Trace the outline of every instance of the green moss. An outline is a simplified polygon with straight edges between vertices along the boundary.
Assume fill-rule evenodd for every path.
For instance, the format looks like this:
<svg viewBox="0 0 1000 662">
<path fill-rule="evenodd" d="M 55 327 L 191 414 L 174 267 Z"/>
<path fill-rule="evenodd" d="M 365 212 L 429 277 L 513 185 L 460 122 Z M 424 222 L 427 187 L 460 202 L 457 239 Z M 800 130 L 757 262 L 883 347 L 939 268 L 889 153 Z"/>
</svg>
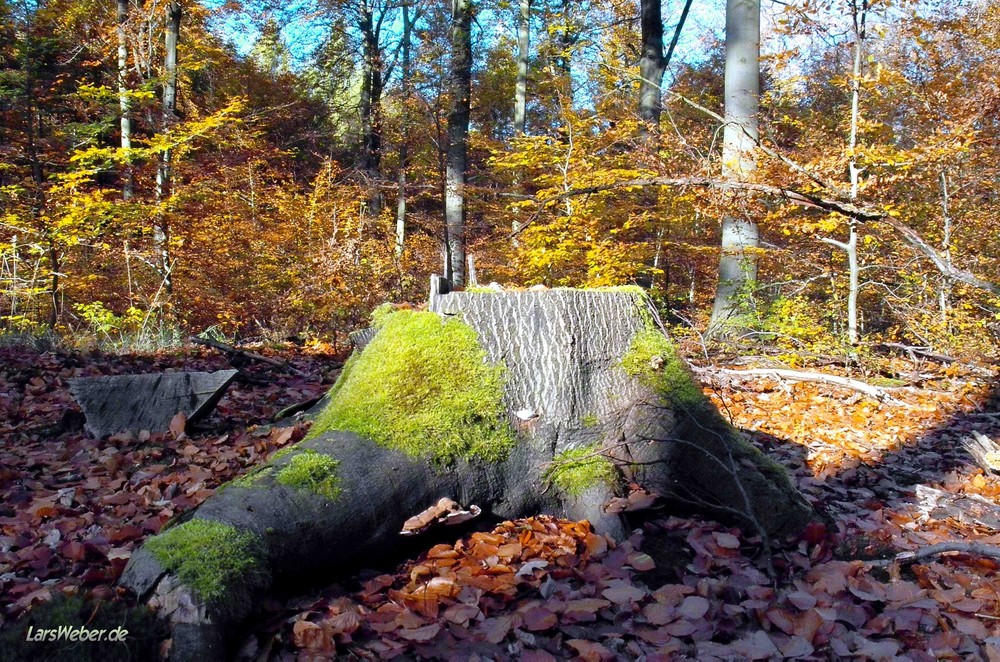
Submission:
<svg viewBox="0 0 1000 662">
<path fill-rule="evenodd" d="M 588 413 L 582 417 L 580 422 L 582 427 L 586 428 L 595 427 L 600 424 L 600 420 L 598 416 L 592 413 Z"/>
<path fill-rule="evenodd" d="M 411 455 L 448 463 L 462 457 L 501 461 L 515 444 L 515 437 L 507 419 L 502 399 L 506 374 L 503 366 L 489 364 L 473 329 L 455 318 L 443 319 L 435 313 L 402 310 L 378 315 L 376 322 L 380 330 L 364 351 L 351 358 L 331 391 L 329 404 L 316 420 L 310 433 L 311 438 L 330 430 L 349 430 L 387 447 L 397 449 Z"/>
<path fill-rule="evenodd" d="M 222 596 L 227 585 L 232 581 L 248 573 L 259 569 L 260 545 L 255 535 L 249 532 L 244 532 L 223 523 L 194 519 L 172 528 L 148 541 L 146 547 L 167 571 L 175 573 L 182 582 L 192 588 L 207 602 Z"/>
<path fill-rule="evenodd" d="M 247 473 L 232 480 L 219 487 L 220 491 L 232 487 L 249 488 L 257 484 L 273 472 L 272 468 L 268 466 L 262 466 L 253 469 Z"/>
<path fill-rule="evenodd" d="M 308 449 L 292 456 L 288 464 L 279 470 L 276 476 L 276 482 L 283 485 L 297 489 L 303 489 L 316 493 L 334 502 L 341 493 L 340 479 L 337 473 L 338 461 L 326 455 Z"/>
<path fill-rule="evenodd" d="M 544 477 L 565 493 L 572 496 L 578 496 L 591 487 L 598 485 L 615 485 L 618 475 L 615 465 L 605 456 L 598 454 L 599 445 L 593 445 L 565 451 L 554 458 Z"/>
<path fill-rule="evenodd" d="M 633 338 L 629 351 L 621 358 L 621 367 L 628 375 L 636 377 L 676 406 L 686 408 L 701 408 L 706 406 L 706 398 L 681 360 L 677 355 L 671 342 L 662 332 L 649 324 L 640 330 Z"/>
</svg>

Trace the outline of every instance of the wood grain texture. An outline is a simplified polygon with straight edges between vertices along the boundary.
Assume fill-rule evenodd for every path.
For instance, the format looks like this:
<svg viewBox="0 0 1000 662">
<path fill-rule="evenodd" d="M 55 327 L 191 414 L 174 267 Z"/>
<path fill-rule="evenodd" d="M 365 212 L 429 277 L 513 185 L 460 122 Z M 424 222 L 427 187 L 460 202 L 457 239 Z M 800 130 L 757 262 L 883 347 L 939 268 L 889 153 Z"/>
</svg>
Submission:
<svg viewBox="0 0 1000 662">
<path fill-rule="evenodd" d="M 172 417 L 182 411 L 189 420 L 195 420 L 212 409 L 237 373 L 236 369 L 212 372 L 183 372 L 93 377 L 70 380 L 70 390 L 81 407 L 86 418 L 85 430 L 97 438 L 128 431 L 136 434 L 141 431 L 160 432 L 168 430 Z"/>
</svg>

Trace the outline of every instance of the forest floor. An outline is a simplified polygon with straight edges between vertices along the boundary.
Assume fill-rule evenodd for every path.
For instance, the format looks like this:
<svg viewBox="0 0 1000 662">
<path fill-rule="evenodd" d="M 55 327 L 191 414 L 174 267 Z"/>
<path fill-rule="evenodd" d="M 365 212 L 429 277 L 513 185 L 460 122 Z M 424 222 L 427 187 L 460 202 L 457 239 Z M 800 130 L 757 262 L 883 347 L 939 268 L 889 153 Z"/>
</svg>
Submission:
<svg viewBox="0 0 1000 662">
<path fill-rule="evenodd" d="M 892 564 L 884 560 L 941 542 L 1000 545 L 1000 476 L 985 474 L 961 445 L 974 432 L 1000 440 L 996 375 L 927 363 L 908 367 L 911 386 L 891 390 L 900 404 L 882 404 L 840 387 L 760 379 L 705 387 L 723 413 L 788 470 L 803 493 L 832 524 L 811 526 L 798 541 L 774 541 L 771 578 L 761 541 L 718 522 L 668 513 L 661 504 L 642 514 L 630 540 L 616 544 L 592 533 L 587 525 L 542 516 L 504 523 L 428 549 L 397 567 L 363 571 L 346 581 L 286 600 L 265 600 L 259 621 L 239 648 L 241 659 L 327 659 L 335 653 L 354 659 L 408 658 L 553 660 L 672 659 L 1000 659 L 1000 559 L 961 551 Z M 337 356 L 291 348 L 276 354 L 306 375 L 296 377 L 260 363 L 245 366 L 210 418 L 183 433 L 120 435 L 98 442 L 84 435 L 67 382 L 71 377 L 169 370 L 214 370 L 228 367 L 227 357 L 207 349 L 151 356 L 86 355 L 0 347 L 0 628 L 16 628 L 19 615 L 61 592 L 78 592 L 102 601 L 126 599 L 114 585 L 132 551 L 176 515 L 197 506 L 218 487 L 303 436 L 305 425 L 274 429 L 266 424 L 283 407 L 321 395 L 332 383 Z"/>
</svg>

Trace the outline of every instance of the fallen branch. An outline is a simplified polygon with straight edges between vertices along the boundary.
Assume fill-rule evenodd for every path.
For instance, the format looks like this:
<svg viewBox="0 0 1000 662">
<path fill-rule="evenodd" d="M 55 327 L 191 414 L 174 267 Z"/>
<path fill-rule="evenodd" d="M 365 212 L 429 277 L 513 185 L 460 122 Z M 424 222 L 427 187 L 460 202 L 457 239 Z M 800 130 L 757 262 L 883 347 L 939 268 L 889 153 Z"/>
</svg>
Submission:
<svg viewBox="0 0 1000 662">
<path fill-rule="evenodd" d="M 236 348 L 230 345 L 214 340 L 197 336 L 192 336 L 188 339 L 193 343 L 214 348 L 236 357 L 244 357 L 251 360 L 267 364 L 302 377 L 308 377 L 308 374 L 283 361 L 276 360 L 256 353 L 241 349 Z"/>
<path fill-rule="evenodd" d="M 1000 529 L 1000 507 L 992 500 L 976 494 L 968 493 L 957 494 L 919 484 L 915 486 L 916 509 L 919 514 L 918 521 L 934 520 L 939 521 L 950 519 L 965 524 L 973 524 L 981 528 L 990 529 Z"/>
<path fill-rule="evenodd" d="M 866 561 L 867 564 L 874 566 L 887 566 L 899 563 L 914 563 L 923 559 L 934 557 L 942 554 L 954 552 L 986 557 L 1000 559 L 1000 546 L 988 545 L 978 543 L 946 542 L 933 545 L 914 551 L 902 552 L 890 559 Z"/>
<path fill-rule="evenodd" d="M 977 463 L 984 471 L 994 473 L 1000 473 L 1000 446 L 996 442 L 977 431 L 973 431 L 972 436 L 963 439 L 962 444 L 966 451 L 975 459 Z"/>
<path fill-rule="evenodd" d="M 738 370 L 719 368 L 707 368 L 693 367 L 695 375 L 720 375 L 736 379 L 748 379 L 758 377 L 769 377 L 779 380 L 819 383 L 843 387 L 862 393 L 880 402 L 888 404 L 901 404 L 901 401 L 894 398 L 884 389 L 855 379 L 822 373 L 769 368 L 757 369 Z"/>
</svg>

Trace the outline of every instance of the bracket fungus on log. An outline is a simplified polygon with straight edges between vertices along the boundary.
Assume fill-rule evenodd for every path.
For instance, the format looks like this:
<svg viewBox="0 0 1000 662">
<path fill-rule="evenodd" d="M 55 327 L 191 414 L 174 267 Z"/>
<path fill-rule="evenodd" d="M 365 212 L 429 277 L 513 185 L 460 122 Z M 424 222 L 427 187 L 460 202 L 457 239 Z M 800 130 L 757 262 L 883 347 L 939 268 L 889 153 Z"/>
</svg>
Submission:
<svg viewBox="0 0 1000 662">
<path fill-rule="evenodd" d="M 723 419 L 694 383 L 691 375 L 655 322 L 655 314 L 640 289 L 451 292 L 434 287 L 428 311 L 380 309 L 373 317 L 376 333 L 347 362 L 336 384 L 313 411 L 314 423 L 307 439 L 216 493 L 198 508 L 190 521 L 223 526 L 231 543 L 217 555 L 216 573 L 185 566 L 173 547 L 190 542 L 168 530 L 134 553 L 120 581 L 144 599 L 157 598 L 174 625 L 174 660 L 222 658 L 233 630 L 251 611 L 257 595 L 313 579 L 321 570 L 368 562 L 398 546 L 413 512 L 445 505 L 427 521 L 436 521 L 456 504 L 473 504 L 495 517 L 512 518 L 543 512 L 590 522 L 597 531 L 621 538 L 627 533 L 620 511 L 643 505 L 654 494 L 698 504 L 709 514 L 728 517 L 768 537 L 801 531 L 814 514 L 780 467 L 760 453 Z M 306 480 L 282 480 L 295 464 Z M 199 594 L 198 585 L 214 587 L 212 595 Z M 335 485 L 335 492 L 316 489 L 320 484 Z M 156 542 L 172 534 L 177 541 Z"/>
</svg>

